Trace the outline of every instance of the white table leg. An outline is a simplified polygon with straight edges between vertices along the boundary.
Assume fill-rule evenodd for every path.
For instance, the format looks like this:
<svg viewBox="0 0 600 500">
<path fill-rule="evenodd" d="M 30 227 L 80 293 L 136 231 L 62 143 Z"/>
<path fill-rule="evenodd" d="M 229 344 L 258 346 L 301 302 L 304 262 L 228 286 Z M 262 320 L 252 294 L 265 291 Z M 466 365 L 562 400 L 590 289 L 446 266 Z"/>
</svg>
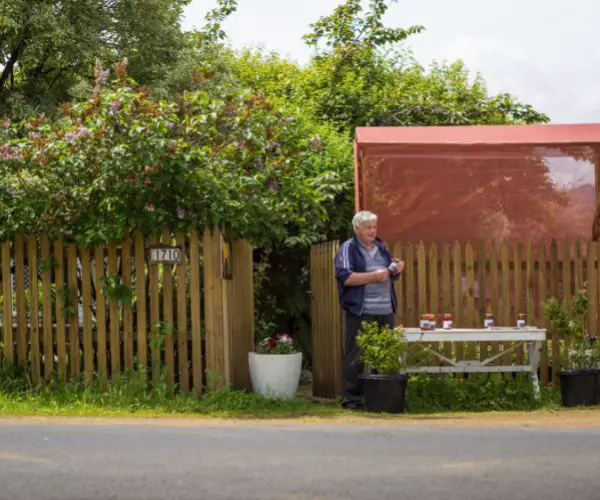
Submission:
<svg viewBox="0 0 600 500">
<path fill-rule="evenodd" d="M 540 398 L 540 390 L 539 379 L 537 373 L 539 365 L 540 357 L 540 353 L 542 346 L 542 341 L 535 341 L 528 343 L 528 349 L 529 361 L 531 368 L 532 383 L 534 392 L 535 398 L 539 400 Z"/>
</svg>

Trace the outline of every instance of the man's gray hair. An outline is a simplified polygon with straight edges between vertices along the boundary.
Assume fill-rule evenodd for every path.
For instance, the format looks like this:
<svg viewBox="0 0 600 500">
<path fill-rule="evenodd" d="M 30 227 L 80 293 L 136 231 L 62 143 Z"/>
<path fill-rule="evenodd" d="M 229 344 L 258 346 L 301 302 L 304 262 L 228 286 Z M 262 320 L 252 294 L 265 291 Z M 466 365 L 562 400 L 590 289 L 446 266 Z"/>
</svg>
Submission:
<svg viewBox="0 0 600 500">
<path fill-rule="evenodd" d="M 352 222 L 353 228 L 361 228 L 364 224 L 377 221 L 377 215 L 369 211 L 360 211 L 354 215 Z"/>
</svg>

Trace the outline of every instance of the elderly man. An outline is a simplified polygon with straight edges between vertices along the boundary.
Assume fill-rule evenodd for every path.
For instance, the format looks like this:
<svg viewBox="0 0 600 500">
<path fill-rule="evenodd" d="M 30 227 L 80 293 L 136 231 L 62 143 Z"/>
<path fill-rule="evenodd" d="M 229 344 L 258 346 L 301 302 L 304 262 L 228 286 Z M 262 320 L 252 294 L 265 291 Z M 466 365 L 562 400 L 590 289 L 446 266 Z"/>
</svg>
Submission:
<svg viewBox="0 0 600 500">
<path fill-rule="evenodd" d="M 394 315 L 396 308 L 396 297 L 392 281 L 397 280 L 404 267 L 404 263 L 392 258 L 389 252 L 377 235 L 377 216 L 371 212 L 363 211 L 357 213 L 352 220 L 354 236 L 342 244 L 335 258 L 336 277 L 338 284 L 339 300 L 344 313 L 344 345 L 342 391 L 343 395 L 342 407 L 359 410 L 363 407 L 362 394 L 362 386 L 359 376 L 364 371 L 364 366 L 360 361 L 360 350 L 356 343 L 356 337 L 363 321 L 375 321 L 381 326 L 395 326 Z"/>
</svg>

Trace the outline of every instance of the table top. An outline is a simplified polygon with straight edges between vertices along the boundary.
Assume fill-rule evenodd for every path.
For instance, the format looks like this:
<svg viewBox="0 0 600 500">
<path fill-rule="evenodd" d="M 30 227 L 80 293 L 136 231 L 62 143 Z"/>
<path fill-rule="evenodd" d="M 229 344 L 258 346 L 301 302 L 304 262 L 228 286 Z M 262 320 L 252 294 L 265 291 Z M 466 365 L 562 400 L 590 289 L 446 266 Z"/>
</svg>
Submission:
<svg viewBox="0 0 600 500">
<path fill-rule="evenodd" d="M 419 328 L 405 328 L 404 332 L 408 342 L 415 341 L 431 342 L 448 341 L 454 342 L 459 341 L 545 341 L 547 330 L 534 327 L 527 327 L 520 329 L 509 327 L 495 327 L 490 329 L 483 328 L 479 329 L 455 328 L 448 330 L 440 329 L 423 331 Z"/>
</svg>

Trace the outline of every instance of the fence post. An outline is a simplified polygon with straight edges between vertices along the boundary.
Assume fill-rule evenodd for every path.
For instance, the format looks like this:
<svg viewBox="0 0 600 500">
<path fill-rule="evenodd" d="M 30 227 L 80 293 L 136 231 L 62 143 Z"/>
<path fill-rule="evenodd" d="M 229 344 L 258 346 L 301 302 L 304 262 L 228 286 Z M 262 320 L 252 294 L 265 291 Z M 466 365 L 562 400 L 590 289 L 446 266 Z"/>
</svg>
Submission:
<svg viewBox="0 0 600 500">
<path fill-rule="evenodd" d="M 232 276 L 229 300 L 229 323 L 231 339 L 231 379 L 233 388 L 251 390 L 251 385 L 248 360 L 248 353 L 254 349 L 254 298 L 253 275 L 253 248 L 246 240 L 235 240 L 232 246 Z"/>
<path fill-rule="evenodd" d="M 343 349 L 342 342 L 341 313 L 337 298 L 337 286 L 335 278 L 334 259 L 339 247 L 339 242 L 335 241 L 313 246 L 311 253 L 310 267 L 312 302 L 312 343 L 313 365 L 313 395 L 317 397 L 334 398 L 341 392 L 341 366 Z"/>
</svg>

